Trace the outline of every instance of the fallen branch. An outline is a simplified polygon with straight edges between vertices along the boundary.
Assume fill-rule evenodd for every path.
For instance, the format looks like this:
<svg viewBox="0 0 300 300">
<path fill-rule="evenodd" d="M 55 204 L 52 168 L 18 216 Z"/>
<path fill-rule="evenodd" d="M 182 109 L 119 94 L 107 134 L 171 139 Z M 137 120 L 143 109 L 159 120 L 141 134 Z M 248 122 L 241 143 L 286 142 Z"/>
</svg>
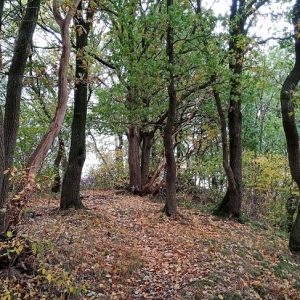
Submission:
<svg viewBox="0 0 300 300">
<path fill-rule="evenodd" d="M 142 197 L 143 196 L 149 194 L 154 194 L 157 190 L 157 185 L 154 189 L 153 187 L 154 183 L 159 176 L 162 170 L 165 168 L 166 164 L 166 159 L 165 154 L 162 160 L 162 161 L 157 169 L 149 182 L 142 188 L 140 193 Z"/>
</svg>

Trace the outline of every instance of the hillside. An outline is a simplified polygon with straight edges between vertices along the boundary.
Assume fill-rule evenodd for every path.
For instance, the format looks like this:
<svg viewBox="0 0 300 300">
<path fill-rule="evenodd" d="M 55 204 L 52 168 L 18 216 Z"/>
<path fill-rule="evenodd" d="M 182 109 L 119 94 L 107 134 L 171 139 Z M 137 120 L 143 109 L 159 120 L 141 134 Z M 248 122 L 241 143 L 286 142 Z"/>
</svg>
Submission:
<svg viewBox="0 0 300 300">
<path fill-rule="evenodd" d="M 32 198 L 18 230 L 18 237 L 6 242 L 0 242 L 1 257 L 0 262 L 0 285 L 2 281 L 2 299 L 172 299 L 176 300 L 195 299 L 300 299 L 300 260 L 296 257 L 292 256 L 287 248 L 287 239 L 278 235 L 271 229 L 262 228 L 249 223 L 244 225 L 218 219 L 208 214 L 201 213 L 194 209 L 179 209 L 183 217 L 179 220 L 170 220 L 161 213 L 163 203 L 154 202 L 146 198 L 123 195 L 116 195 L 114 191 L 88 191 L 83 201 L 88 210 L 57 211 L 59 200 L 49 197 Z M 8 293 L 16 295 L 10 298 Z M 11 265 L 8 270 L 7 263 Z"/>
</svg>

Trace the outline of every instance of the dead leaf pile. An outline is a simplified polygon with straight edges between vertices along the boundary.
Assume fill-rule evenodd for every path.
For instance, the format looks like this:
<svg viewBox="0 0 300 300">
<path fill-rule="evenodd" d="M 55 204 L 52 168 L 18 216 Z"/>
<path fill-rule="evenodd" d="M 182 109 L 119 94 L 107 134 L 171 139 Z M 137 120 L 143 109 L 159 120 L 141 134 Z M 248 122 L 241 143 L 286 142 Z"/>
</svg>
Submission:
<svg viewBox="0 0 300 300">
<path fill-rule="evenodd" d="M 59 200 L 46 198 L 32 199 L 18 230 L 18 236 L 28 237 L 32 244 L 32 252 L 35 256 L 34 267 L 30 272 L 16 272 L 12 275 L 13 265 L 0 271 L 0 279 L 3 284 L 1 300 L 6 298 L 8 288 L 23 299 L 52 299 L 54 294 L 57 299 L 191 299 L 300 299 L 299 261 L 287 251 L 287 240 L 274 234 L 272 230 L 263 231 L 230 221 L 221 220 L 195 210 L 180 210 L 183 216 L 180 220 L 169 219 L 161 212 L 163 204 L 153 202 L 146 198 L 116 194 L 112 191 L 86 191 L 83 203 L 89 210 L 75 210 L 61 211 L 57 210 Z"/>
</svg>

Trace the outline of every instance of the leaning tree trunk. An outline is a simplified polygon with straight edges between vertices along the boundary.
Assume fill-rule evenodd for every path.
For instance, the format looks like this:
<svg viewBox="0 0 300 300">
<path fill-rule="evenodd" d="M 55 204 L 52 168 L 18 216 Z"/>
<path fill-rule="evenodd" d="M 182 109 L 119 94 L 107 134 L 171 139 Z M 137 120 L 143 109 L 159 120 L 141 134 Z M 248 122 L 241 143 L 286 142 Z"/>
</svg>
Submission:
<svg viewBox="0 0 300 300">
<path fill-rule="evenodd" d="M 94 9 L 88 6 L 86 18 L 85 20 L 82 14 L 82 3 L 80 3 L 75 17 L 76 31 L 76 73 L 74 99 L 74 108 L 71 132 L 71 144 L 67 169 L 63 180 L 60 207 L 62 209 L 67 209 L 71 207 L 79 208 L 83 207 L 80 196 L 80 184 L 82 171 L 86 156 L 86 135 L 85 131 L 86 123 L 88 95 L 88 66 L 86 66 L 86 49 L 88 45 L 88 36 L 91 26 Z"/>
<path fill-rule="evenodd" d="M 68 97 L 68 65 L 70 57 L 71 49 L 69 26 L 70 23 L 78 5 L 81 0 L 75 0 L 73 7 L 71 5 L 67 14 L 64 19 L 62 17 L 59 11 L 59 5 L 56 0 L 53 0 L 53 10 L 55 18 L 57 22 L 60 27 L 62 40 L 62 53 L 60 59 L 58 85 L 58 101 L 56 109 L 54 118 L 51 123 L 49 129 L 43 137 L 40 143 L 29 159 L 27 166 L 29 173 L 36 175 L 41 163 L 43 161 L 53 142 L 55 137 L 59 134 L 65 115 L 67 107 Z"/>
<path fill-rule="evenodd" d="M 280 97 L 281 103 L 282 121 L 287 143 L 287 148 L 290 171 L 293 179 L 297 184 L 297 185 L 300 190 L 300 158 L 299 135 L 295 119 L 295 102 L 293 96 L 300 79 L 300 32 L 299 28 L 300 18 L 300 0 L 297 0 L 293 12 L 293 22 L 295 33 L 295 63 L 293 68 L 285 80 L 282 87 Z M 289 242 L 289 248 L 293 251 L 300 252 L 300 203 L 299 201 L 297 216 L 291 230 Z"/>
<path fill-rule="evenodd" d="M 68 64 L 70 56 L 71 48 L 69 29 L 70 23 L 78 5 L 81 0 L 75 0 L 74 5 L 70 7 L 64 19 L 62 17 L 59 11 L 59 5 L 56 0 L 53 0 L 53 10 L 55 18 L 61 29 L 62 43 L 62 52 L 60 60 L 58 84 L 58 102 L 54 118 L 49 128 L 37 148 L 29 159 L 27 167 L 27 175 L 23 181 L 23 189 L 8 202 L 7 207 L 7 213 L 5 217 L 4 233 L 11 227 L 16 225 L 19 221 L 19 217 L 31 194 L 35 181 L 35 177 L 40 166 L 51 146 L 55 138 L 59 132 L 66 112 L 68 97 L 68 83 L 67 78 Z"/>
<path fill-rule="evenodd" d="M 166 54 L 167 52 L 169 67 L 169 83 L 168 87 L 169 103 L 168 117 L 164 131 L 164 138 L 163 136 L 164 143 L 166 162 L 166 187 L 167 195 L 164 210 L 167 215 L 172 217 L 176 217 L 178 213 L 177 210 L 176 187 L 176 164 L 174 152 L 173 147 L 173 129 L 175 121 L 176 113 L 176 92 L 175 88 L 173 68 L 174 62 L 174 45 L 173 40 L 174 36 L 174 30 L 171 24 L 171 19 L 167 29 Z M 168 12 L 173 4 L 173 0 L 167 0 L 167 6 Z M 169 15 L 170 19 L 173 18 Z"/>
<path fill-rule="evenodd" d="M 1 159 L 0 166 L 0 173 L 1 171 L 0 179 L 2 183 L 0 185 L 0 207 L 3 206 L 8 194 L 9 180 L 10 172 L 3 176 L 3 170 L 12 167 L 14 154 L 19 126 L 20 112 L 20 103 L 23 84 L 23 78 L 28 57 L 29 56 L 31 47 L 33 34 L 37 23 L 41 0 L 29 0 L 27 6 L 24 18 L 21 23 L 17 39 L 15 45 L 12 60 L 9 71 L 6 95 L 5 110 L 5 114 L 3 124 L 0 123 L 1 128 L 0 131 L 0 148 L 1 155 L 5 155 L 5 157 Z M 1 135 L 3 135 L 3 139 L 1 139 Z M 2 119 L 2 113 L 0 118 Z M 3 6 L 3 1 L 1 1 Z"/>
<path fill-rule="evenodd" d="M 54 167 L 55 175 L 51 189 L 52 192 L 57 193 L 60 191 L 61 186 L 60 165 L 62 166 L 62 170 L 64 174 L 66 169 L 65 163 L 66 159 L 65 151 L 65 147 L 64 140 L 63 140 L 61 132 L 58 135 L 58 148 L 56 157 L 54 161 Z M 50 123 L 52 122 L 52 117 L 46 106 L 42 97 L 38 97 L 43 111 Z M 36 93 L 38 96 L 40 92 L 39 89 L 37 89 L 33 87 L 33 89 Z"/>
</svg>

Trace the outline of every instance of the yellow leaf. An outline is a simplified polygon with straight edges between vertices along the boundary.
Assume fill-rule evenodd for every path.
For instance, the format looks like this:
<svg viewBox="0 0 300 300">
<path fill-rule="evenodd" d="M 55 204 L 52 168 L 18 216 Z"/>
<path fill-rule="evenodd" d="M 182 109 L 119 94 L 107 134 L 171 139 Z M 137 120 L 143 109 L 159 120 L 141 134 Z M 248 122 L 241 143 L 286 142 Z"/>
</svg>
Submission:
<svg viewBox="0 0 300 300">
<path fill-rule="evenodd" d="M 10 231 L 6 231 L 8 232 L 6 234 L 8 238 L 11 238 L 13 235 L 14 234 Z"/>
<path fill-rule="evenodd" d="M 49 275 L 48 273 L 46 277 L 48 281 L 50 283 L 52 279 L 52 275 L 49 273 Z"/>
<path fill-rule="evenodd" d="M 21 245 L 16 249 L 16 253 L 19 255 L 21 253 L 23 249 L 23 245 Z"/>
<path fill-rule="evenodd" d="M 195 74 L 194 77 L 195 80 L 199 80 L 200 76 L 200 74 Z"/>
<path fill-rule="evenodd" d="M 3 174 L 6 174 L 11 171 L 8 169 L 6 170 L 5 170 Z"/>
</svg>

